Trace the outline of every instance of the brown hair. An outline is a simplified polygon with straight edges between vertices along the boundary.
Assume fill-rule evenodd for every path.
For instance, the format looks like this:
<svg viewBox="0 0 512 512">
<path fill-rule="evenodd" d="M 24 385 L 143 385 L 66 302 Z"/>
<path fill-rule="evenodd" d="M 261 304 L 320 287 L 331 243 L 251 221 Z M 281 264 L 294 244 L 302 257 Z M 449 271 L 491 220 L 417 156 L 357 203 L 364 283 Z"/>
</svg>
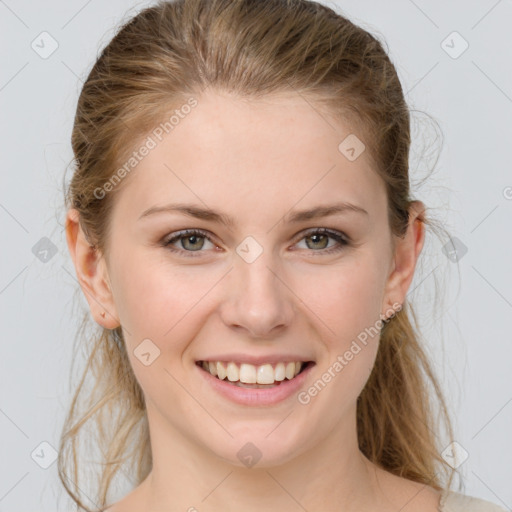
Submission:
<svg viewBox="0 0 512 512">
<path fill-rule="evenodd" d="M 243 98 L 256 98 L 275 93 L 298 93 L 331 117 L 348 122 L 365 143 L 374 168 L 382 178 L 387 192 L 389 223 L 392 233 L 400 237 L 406 232 L 412 201 L 409 182 L 410 113 L 395 69 L 381 43 L 374 36 L 326 6 L 307 0 L 176 0 L 145 9 L 123 25 L 98 58 L 84 84 L 78 102 L 72 135 L 75 168 L 66 196 L 66 207 L 78 209 L 81 225 L 91 244 L 104 254 L 108 252 L 110 210 L 123 182 L 101 198 L 97 192 L 113 175 L 143 136 L 166 118 L 170 110 L 208 87 L 229 92 Z M 434 420 L 434 397 L 451 440 L 452 429 L 445 401 L 413 324 L 414 312 L 408 303 L 384 325 L 374 369 L 357 402 L 357 424 L 360 449 L 373 463 L 394 474 L 441 489 L 449 487 L 453 476 L 453 469 L 442 459 L 437 434 L 440 423 Z M 87 312 L 77 338 L 89 354 L 63 427 L 58 460 L 59 477 L 75 503 L 87 511 L 79 485 L 78 442 L 91 421 L 98 427 L 94 447 L 101 449 L 101 471 L 99 487 L 92 500 L 96 507 L 104 507 L 112 481 L 129 461 L 134 486 L 139 484 L 151 469 L 150 442 L 143 394 L 129 364 L 121 328 L 87 333 L 90 320 Z M 421 221 L 430 226 L 432 222 L 424 216 Z M 92 379 L 92 388 L 86 386 L 87 378 Z"/>
</svg>

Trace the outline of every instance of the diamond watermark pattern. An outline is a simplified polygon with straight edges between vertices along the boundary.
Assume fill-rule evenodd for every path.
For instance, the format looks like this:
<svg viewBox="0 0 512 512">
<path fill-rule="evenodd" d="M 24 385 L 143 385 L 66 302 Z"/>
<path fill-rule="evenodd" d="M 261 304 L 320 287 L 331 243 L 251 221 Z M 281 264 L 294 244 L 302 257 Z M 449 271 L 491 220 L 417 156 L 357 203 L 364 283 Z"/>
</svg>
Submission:
<svg viewBox="0 0 512 512">
<path fill-rule="evenodd" d="M 31 46 L 34 51 L 43 59 L 47 59 L 56 51 L 59 46 L 58 42 L 47 32 L 43 31 L 32 41 Z"/>
<path fill-rule="evenodd" d="M 247 263 L 251 263 L 255 261 L 263 252 L 263 248 L 252 236 L 248 236 L 237 246 L 236 251 L 242 259 L 244 259 Z"/>
<path fill-rule="evenodd" d="M 469 44 L 458 31 L 452 31 L 441 43 L 441 47 L 452 59 L 456 59 L 460 57 L 468 48 Z"/>
<path fill-rule="evenodd" d="M 449 445 L 445 448 L 441 454 L 442 458 L 453 468 L 456 469 L 464 463 L 468 458 L 469 454 L 458 442 L 454 441 Z"/>
<path fill-rule="evenodd" d="M 148 366 L 152 364 L 160 355 L 160 350 L 156 344 L 149 339 L 144 339 L 134 350 L 134 354 L 139 360 L 143 365 Z"/>
<path fill-rule="evenodd" d="M 239 459 L 246 467 L 251 468 L 260 460 L 262 456 L 262 452 L 252 443 L 248 442 L 237 452 L 237 456 Z"/>
<path fill-rule="evenodd" d="M 467 247 L 461 240 L 456 237 L 450 237 L 450 240 L 443 246 L 442 251 L 449 260 L 454 263 L 458 262 L 468 251 Z"/>
<path fill-rule="evenodd" d="M 42 237 L 32 248 L 32 252 L 38 259 L 44 263 L 48 262 L 58 251 L 57 247 L 48 237 Z"/>
<path fill-rule="evenodd" d="M 58 453 L 52 445 L 45 441 L 43 441 L 30 453 L 31 457 L 41 468 L 46 469 L 50 467 L 54 463 L 57 458 Z"/>
<path fill-rule="evenodd" d="M 350 134 L 339 144 L 338 149 L 349 161 L 355 161 L 365 150 L 365 144 L 354 134 Z"/>
</svg>

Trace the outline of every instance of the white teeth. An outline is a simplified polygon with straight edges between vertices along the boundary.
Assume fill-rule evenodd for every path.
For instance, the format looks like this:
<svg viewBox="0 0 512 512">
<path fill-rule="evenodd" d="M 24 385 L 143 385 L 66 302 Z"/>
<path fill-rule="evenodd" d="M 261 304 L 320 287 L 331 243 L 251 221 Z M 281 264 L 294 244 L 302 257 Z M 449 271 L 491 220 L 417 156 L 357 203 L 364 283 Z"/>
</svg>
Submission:
<svg viewBox="0 0 512 512">
<path fill-rule="evenodd" d="M 285 375 L 287 379 L 291 379 L 294 377 L 295 373 L 295 363 L 291 362 L 287 364 L 285 370 Z"/>
<path fill-rule="evenodd" d="M 291 380 L 302 370 L 303 362 L 291 362 L 285 363 L 281 362 L 277 363 L 274 367 L 269 363 L 258 366 L 246 363 L 242 363 L 239 367 L 235 362 L 228 362 L 227 365 L 219 361 L 203 361 L 201 364 L 204 369 L 221 380 L 227 379 L 231 382 L 238 382 L 248 384 L 272 384 L 275 382 L 280 382 L 286 379 Z"/>
<path fill-rule="evenodd" d="M 208 363 L 209 368 L 208 369 L 209 371 L 213 376 L 217 376 L 217 366 L 215 363 L 211 362 Z"/>
<path fill-rule="evenodd" d="M 248 364 L 241 364 L 240 369 L 239 376 L 239 380 L 244 383 L 252 384 L 257 382 L 257 372 L 255 366 Z"/>
<path fill-rule="evenodd" d="M 229 381 L 234 382 L 238 381 L 239 379 L 239 370 L 238 366 L 234 363 L 233 362 L 229 362 L 227 366 L 227 377 Z"/>
<path fill-rule="evenodd" d="M 258 367 L 257 374 L 257 384 L 270 384 L 274 383 L 275 378 L 274 377 L 274 370 L 270 364 L 265 364 Z"/>
<path fill-rule="evenodd" d="M 283 381 L 285 378 L 285 367 L 284 363 L 279 363 L 276 365 L 275 372 L 275 380 L 278 381 Z"/>
<path fill-rule="evenodd" d="M 223 380 L 226 376 L 226 370 L 224 366 L 221 362 L 217 362 L 216 365 L 217 375 L 220 380 Z"/>
</svg>

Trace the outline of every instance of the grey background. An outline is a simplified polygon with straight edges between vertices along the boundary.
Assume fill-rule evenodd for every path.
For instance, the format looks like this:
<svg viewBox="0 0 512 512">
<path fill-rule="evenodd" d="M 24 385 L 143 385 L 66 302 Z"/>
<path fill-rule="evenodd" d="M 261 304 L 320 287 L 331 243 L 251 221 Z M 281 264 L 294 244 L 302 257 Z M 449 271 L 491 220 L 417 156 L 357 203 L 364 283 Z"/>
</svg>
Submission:
<svg viewBox="0 0 512 512">
<path fill-rule="evenodd" d="M 458 264 L 447 259 L 438 240 L 430 237 L 410 292 L 422 313 L 425 342 L 448 398 L 458 442 L 469 456 L 460 467 L 464 492 L 512 508 L 511 464 L 512 386 L 510 374 L 512 294 L 511 250 L 512 176 L 510 164 L 512 101 L 512 41 L 510 33 L 512 0 L 458 1 L 395 0 L 391 2 L 347 0 L 336 4 L 350 19 L 386 40 L 412 109 L 430 114 L 438 122 L 445 140 L 441 149 L 438 130 L 420 112 L 414 122 L 414 139 L 411 170 L 416 197 L 424 201 L 458 241 Z M 0 425 L 2 453 L 0 471 L 0 512 L 70 510 L 70 505 L 63 496 L 52 457 L 69 400 L 68 378 L 76 320 L 72 303 L 77 284 L 63 234 L 62 177 L 71 159 L 70 136 L 77 97 L 82 83 L 102 47 L 110 40 L 118 23 L 151 2 L 81 0 L 37 2 L 0 0 L 0 31 L 2 35 L 0 77 L 1 134 L 2 154 L 0 201 L 2 243 L 0 277 L 1 349 L 0 368 Z M 30 46 L 39 44 L 40 52 L 51 48 L 49 36 L 39 36 L 46 30 L 59 46 L 46 60 Z M 436 311 L 430 307 L 436 283 L 448 292 Z M 436 171 L 422 184 L 421 180 L 433 165 Z M 470 46 L 460 55 L 465 40 Z"/>
</svg>

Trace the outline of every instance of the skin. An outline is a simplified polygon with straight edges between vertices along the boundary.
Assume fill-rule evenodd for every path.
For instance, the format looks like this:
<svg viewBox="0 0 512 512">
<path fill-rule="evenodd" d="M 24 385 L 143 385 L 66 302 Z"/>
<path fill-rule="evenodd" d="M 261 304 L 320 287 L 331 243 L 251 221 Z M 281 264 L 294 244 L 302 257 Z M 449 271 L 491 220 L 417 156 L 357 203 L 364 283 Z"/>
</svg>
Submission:
<svg viewBox="0 0 512 512">
<path fill-rule="evenodd" d="M 403 304 L 423 244 L 422 203 L 414 202 L 407 235 L 393 244 L 388 222 L 385 187 L 364 153 L 351 162 L 337 149 L 340 142 L 352 132 L 350 126 L 328 119 L 298 95 L 267 96 L 264 100 L 243 100 L 212 90 L 198 97 L 198 105 L 138 165 L 124 181 L 115 202 L 106 255 L 92 250 L 77 222 L 77 211 L 67 212 L 67 240 L 78 278 L 96 322 L 110 330 L 122 324 L 131 365 L 145 396 L 152 443 L 153 469 L 141 485 L 112 507 L 108 512 L 155 511 L 300 511 L 436 511 L 440 496 L 435 489 L 389 474 L 368 461 L 358 449 L 356 430 L 356 403 L 373 367 L 379 343 L 377 335 L 305 406 L 294 396 L 276 405 L 255 407 L 235 404 L 219 395 L 199 377 L 195 361 L 236 350 L 246 354 L 295 353 L 316 363 L 302 390 L 309 388 L 348 349 L 357 335 L 389 313 L 393 304 Z M 234 218 L 234 227 L 177 213 L 160 213 L 138 219 L 147 208 L 178 201 L 215 209 Z M 351 211 L 292 224 L 286 221 L 286 214 L 340 201 L 347 201 L 366 209 L 367 215 Z M 187 246 L 184 238 L 172 244 L 180 253 L 163 246 L 161 240 L 182 229 L 203 229 L 211 235 L 211 242 L 202 237 Z M 338 243 L 332 238 L 311 239 L 310 228 L 326 228 L 346 234 L 352 241 L 337 252 L 324 253 Z M 133 354 L 138 345 L 147 337 L 160 349 L 160 355 L 147 367 Z M 264 250 L 256 260 L 248 264 L 235 250 L 249 234 Z M 247 442 L 252 442 L 263 455 L 253 468 L 244 467 L 236 454 Z"/>
</svg>

